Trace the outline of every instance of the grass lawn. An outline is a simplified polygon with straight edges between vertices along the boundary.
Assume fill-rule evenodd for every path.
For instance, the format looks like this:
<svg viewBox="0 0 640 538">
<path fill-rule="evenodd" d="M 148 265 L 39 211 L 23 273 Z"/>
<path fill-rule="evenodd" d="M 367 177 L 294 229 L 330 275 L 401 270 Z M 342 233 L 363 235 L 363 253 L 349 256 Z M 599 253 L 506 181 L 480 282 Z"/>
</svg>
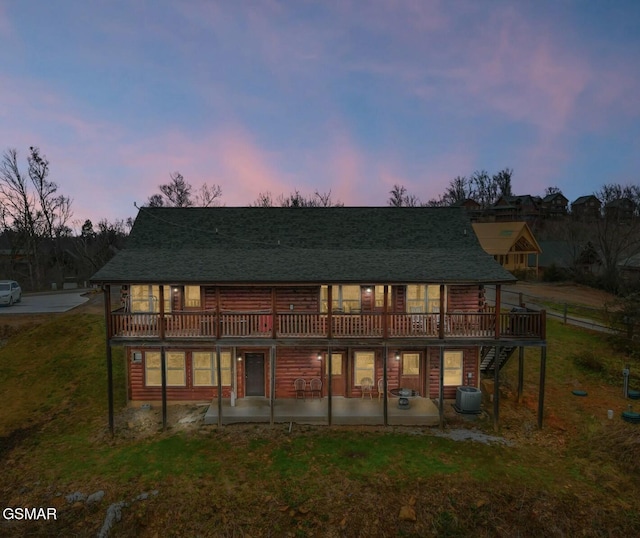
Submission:
<svg viewBox="0 0 640 538">
<path fill-rule="evenodd" d="M 101 314 L 81 313 L 58 316 L 11 336 L 0 352 L 0 394 L 4 395 L 0 416 L 0 456 L 2 463 L 0 507 L 57 507 L 58 520 L 30 522 L 0 520 L 0 536 L 97 536 L 111 502 L 128 501 L 110 536 L 295 536 L 632 536 L 640 534 L 639 493 L 640 430 L 618 418 L 629 402 L 623 399 L 621 370 L 628 359 L 616 353 L 602 337 L 549 320 L 544 429 L 535 428 L 540 363 L 538 350 L 526 350 L 524 402 L 516 403 L 517 354 L 502 372 L 501 431 L 494 433 L 490 416 L 473 423 L 452 421 L 447 428 L 472 426 L 510 442 L 489 444 L 451 440 L 428 428 L 336 427 L 293 427 L 260 425 L 172 427 L 144 437 L 133 437 L 121 416 L 117 435 L 112 439 L 107 429 L 104 327 Z M 124 408 L 124 356 L 115 352 L 116 406 Z M 93 504 L 66 501 L 65 496 L 77 491 L 88 494 L 104 490 L 104 500 Z M 587 390 L 587 398 L 572 396 L 572 389 Z M 143 492 L 152 492 L 146 500 L 131 501 Z M 606 419 L 607 409 L 615 409 L 615 420 Z"/>
</svg>

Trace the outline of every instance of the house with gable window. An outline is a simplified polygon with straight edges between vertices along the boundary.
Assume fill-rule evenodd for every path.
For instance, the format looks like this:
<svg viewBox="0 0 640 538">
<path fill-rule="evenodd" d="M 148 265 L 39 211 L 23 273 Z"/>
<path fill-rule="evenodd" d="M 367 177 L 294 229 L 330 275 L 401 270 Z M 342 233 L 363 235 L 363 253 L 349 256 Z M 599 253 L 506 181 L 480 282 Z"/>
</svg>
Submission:
<svg viewBox="0 0 640 538">
<path fill-rule="evenodd" d="M 482 375 L 495 379 L 494 418 L 497 422 L 499 369 L 517 350 L 522 364 L 525 346 L 541 349 L 540 402 L 543 396 L 546 347 L 544 311 L 509 310 L 501 307 L 501 285 L 512 283 L 515 278 L 483 250 L 466 214 L 462 208 L 333 207 L 329 208 L 159 208 L 140 208 L 126 246 L 91 278 L 105 291 L 107 361 L 111 372 L 113 346 L 124 346 L 127 368 L 128 398 L 132 404 L 162 404 L 165 418 L 167 402 L 211 402 L 205 420 L 219 425 L 236 422 L 297 422 L 331 424 L 443 424 L 444 407 L 463 395 L 479 393 Z"/>
</svg>

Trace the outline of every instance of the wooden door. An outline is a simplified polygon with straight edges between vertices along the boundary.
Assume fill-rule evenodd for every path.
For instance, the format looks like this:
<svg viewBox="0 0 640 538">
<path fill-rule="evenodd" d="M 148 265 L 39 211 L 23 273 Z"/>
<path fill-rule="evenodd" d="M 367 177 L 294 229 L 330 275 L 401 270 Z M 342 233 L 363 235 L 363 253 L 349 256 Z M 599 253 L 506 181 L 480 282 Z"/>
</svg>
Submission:
<svg viewBox="0 0 640 538">
<path fill-rule="evenodd" d="M 264 353 L 245 353 L 245 396 L 265 396 L 265 366 Z"/>
<path fill-rule="evenodd" d="M 345 390 L 346 386 L 345 375 L 346 371 L 344 361 L 344 353 L 332 353 L 331 358 L 332 362 L 331 367 L 331 394 L 334 396 L 345 396 Z M 325 382 L 323 388 L 324 396 L 328 395 L 329 389 L 328 381 L 329 379 L 329 362 L 327 358 L 326 363 Z"/>
</svg>

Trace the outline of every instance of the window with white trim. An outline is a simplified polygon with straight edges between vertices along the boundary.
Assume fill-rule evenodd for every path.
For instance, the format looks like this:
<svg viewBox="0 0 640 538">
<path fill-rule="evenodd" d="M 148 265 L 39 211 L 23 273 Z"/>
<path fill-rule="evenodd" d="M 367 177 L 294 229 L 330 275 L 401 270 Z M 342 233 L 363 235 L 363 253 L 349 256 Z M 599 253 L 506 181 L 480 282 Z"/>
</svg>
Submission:
<svg viewBox="0 0 640 538">
<path fill-rule="evenodd" d="M 217 386 L 217 375 L 216 352 L 199 352 L 192 352 L 193 372 L 193 386 Z M 232 377 L 232 364 L 230 351 L 221 351 L 220 355 L 221 359 L 221 386 L 230 386 Z"/>
<path fill-rule="evenodd" d="M 463 385 L 463 351 L 444 351 L 444 358 L 443 385 L 448 386 L 454 385 L 455 386 Z"/>
<path fill-rule="evenodd" d="M 368 377 L 373 383 L 375 379 L 375 353 L 368 351 L 357 351 L 354 355 L 354 386 L 361 386 L 361 382 L 363 378 Z"/>
<path fill-rule="evenodd" d="M 180 352 L 170 351 L 165 353 L 166 369 L 166 386 L 186 386 L 185 352 Z M 162 386 L 161 363 L 161 353 L 158 351 L 145 351 L 145 386 Z"/>
</svg>

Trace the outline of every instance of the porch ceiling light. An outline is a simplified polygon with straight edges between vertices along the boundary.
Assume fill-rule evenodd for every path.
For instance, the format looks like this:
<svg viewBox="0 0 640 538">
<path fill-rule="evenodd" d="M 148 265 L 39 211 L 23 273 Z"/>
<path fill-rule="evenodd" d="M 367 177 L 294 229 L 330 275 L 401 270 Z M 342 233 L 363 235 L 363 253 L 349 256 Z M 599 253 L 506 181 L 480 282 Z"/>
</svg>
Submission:
<svg viewBox="0 0 640 538">
<path fill-rule="evenodd" d="M 239 362 L 243 361 L 242 360 L 242 357 L 240 356 L 238 356 L 236 360 Z"/>
<path fill-rule="evenodd" d="M 322 355 L 323 354 L 319 353 L 317 355 L 317 360 L 322 360 Z"/>
<path fill-rule="evenodd" d="M 395 360 L 399 361 L 401 357 L 400 354 L 400 352 L 396 352 L 395 356 Z"/>
</svg>

